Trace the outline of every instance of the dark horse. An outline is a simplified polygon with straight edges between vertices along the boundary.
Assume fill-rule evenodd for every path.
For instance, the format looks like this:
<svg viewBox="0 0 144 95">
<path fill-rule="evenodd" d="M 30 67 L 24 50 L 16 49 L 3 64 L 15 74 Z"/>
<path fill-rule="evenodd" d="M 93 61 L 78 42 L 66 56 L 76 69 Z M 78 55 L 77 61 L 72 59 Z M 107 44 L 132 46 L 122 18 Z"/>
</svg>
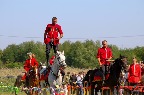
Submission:
<svg viewBox="0 0 144 95">
<path fill-rule="evenodd" d="M 123 56 L 121 56 L 115 60 L 114 61 L 111 65 L 109 71 L 110 69 L 109 77 L 105 80 L 105 84 L 103 85 L 102 80 L 97 80 L 95 79 L 94 81 L 94 77 L 97 76 L 103 77 L 102 76 L 102 71 L 100 69 L 90 70 L 89 70 L 83 80 L 84 82 L 87 81 L 89 86 L 91 86 L 91 95 L 97 95 L 97 92 L 104 86 L 108 86 L 111 90 L 111 93 L 115 92 L 114 91 L 114 86 L 118 86 L 117 87 L 119 86 L 119 81 L 120 73 L 124 71 L 126 67 L 127 62 L 127 58 Z"/>
</svg>

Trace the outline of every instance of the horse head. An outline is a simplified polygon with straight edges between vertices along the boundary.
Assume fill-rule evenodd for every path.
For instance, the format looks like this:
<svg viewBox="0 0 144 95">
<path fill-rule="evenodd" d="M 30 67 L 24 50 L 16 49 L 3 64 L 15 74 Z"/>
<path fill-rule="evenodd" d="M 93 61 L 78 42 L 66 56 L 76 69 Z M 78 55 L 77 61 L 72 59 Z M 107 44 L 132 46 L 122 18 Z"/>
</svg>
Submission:
<svg viewBox="0 0 144 95">
<path fill-rule="evenodd" d="M 66 67 L 67 65 L 65 61 L 64 50 L 63 52 L 57 51 L 54 63 L 55 63 L 61 67 Z"/>
<path fill-rule="evenodd" d="M 120 57 L 116 59 L 115 59 L 114 63 L 111 68 L 111 75 L 110 73 L 112 80 L 113 78 L 115 82 L 116 80 L 116 84 L 120 76 L 120 74 L 123 74 L 125 72 L 127 63 L 127 57 L 120 55 Z"/>
<path fill-rule="evenodd" d="M 64 50 L 63 52 L 57 51 L 56 56 L 55 54 L 54 64 L 52 65 L 52 69 L 51 70 L 55 76 L 59 76 L 61 70 L 63 70 L 67 65 L 65 61 Z"/>
<path fill-rule="evenodd" d="M 37 78 L 38 80 L 38 67 L 36 66 L 31 66 L 29 72 L 29 77 Z"/>
<path fill-rule="evenodd" d="M 123 72 L 126 68 L 127 64 L 128 60 L 127 62 L 127 57 L 120 55 L 121 56 L 117 59 L 115 60 L 118 64 L 120 68 L 121 66 L 121 70 L 123 70 Z"/>
</svg>

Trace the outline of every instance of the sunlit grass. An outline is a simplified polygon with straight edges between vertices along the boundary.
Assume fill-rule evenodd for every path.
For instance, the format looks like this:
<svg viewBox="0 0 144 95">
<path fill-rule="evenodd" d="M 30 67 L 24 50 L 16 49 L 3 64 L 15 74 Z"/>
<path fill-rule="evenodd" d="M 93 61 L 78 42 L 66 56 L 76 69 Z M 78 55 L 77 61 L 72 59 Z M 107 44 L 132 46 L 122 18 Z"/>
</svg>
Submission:
<svg viewBox="0 0 144 95">
<path fill-rule="evenodd" d="M 16 95 L 14 93 L 10 92 L 0 92 L 0 95 Z M 18 95 L 27 95 L 23 92 L 19 92 Z"/>
<path fill-rule="evenodd" d="M 18 69 L 20 68 L 13 68 L 11 69 L 5 68 L 1 69 L 0 68 L 0 73 L 1 71 L 0 76 L 0 77 L 13 76 L 15 77 L 21 74 L 22 75 L 25 70 L 22 68 Z M 69 72 L 72 73 L 73 72 L 78 73 L 82 71 L 85 72 L 86 72 L 90 69 L 82 69 L 69 67 L 66 67 L 65 72 Z"/>
<path fill-rule="evenodd" d="M 24 69 L 22 68 L 18 69 L 20 68 L 13 68 L 11 69 L 7 68 L 4 68 L 0 69 L 1 74 L 0 72 L 0 86 L 4 85 L 5 86 L 9 86 L 5 88 L 2 88 L 1 86 L 0 91 L 0 95 L 14 95 L 16 94 L 12 93 L 13 90 L 9 87 L 13 87 L 17 76 L 20 75 L 22 75 L 24 71 Z M 68 72 L 73 73 L 74 71 L 77 75 L 78 73 L 84 71 L 82 72 L 86 72 L 89 70 L 87 69 L 83 69 L 75 68 L 67 67 L 65 70 L 66 74 Z M 19 89 L 18 95 L 26 95 L 23 91 L 22 93 Z"/>
</svg>

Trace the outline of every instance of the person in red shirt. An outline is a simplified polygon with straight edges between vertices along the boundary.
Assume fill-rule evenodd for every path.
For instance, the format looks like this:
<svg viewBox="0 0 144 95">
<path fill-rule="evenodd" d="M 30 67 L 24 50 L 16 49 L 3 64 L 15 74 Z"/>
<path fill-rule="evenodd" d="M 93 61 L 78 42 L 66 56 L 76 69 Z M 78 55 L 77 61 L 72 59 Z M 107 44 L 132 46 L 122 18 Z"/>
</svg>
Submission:
<svg viewBox="0 0 144 95">
<path fill-rule="evenodd" d="M 102 47 L 98 49 L 97 56 L 98 62 L 103 73 L 103 83 L 105 79 L 106 69 L 104 68 L 107 68 L 105 67 L 110 65 L 110 62 L 106 61 L 112 59 L 112 51 L 108 46 L 108 44 L 106 40 L 105 40 L 103 41 L 102 42 Z"/>
<path fill-rule="evenodd" d="M 130 65 L 129 70 L 128 81 L 130 84 L 131 85 L 135 85 L 140 82 L 141 78 L 141 68 L 140 64 L 137 63 L 137 60 L 134 56 L 133 61 L 134 62 Z"/>
<path fill-rule="evenodd" d="M 37 66 L 38 68 L 39 65 L 36 59 L 35 60 L 35 55 L 30 52 L 28 53 L 27 54 L 29 58 L 25 61 L 24 66 L 24 68 L 26 72 L 22 78 L 21 81 L 25 81 L 26 80 L 27 82 L 26 78 L 27 80 L 27 76 L 29 73 L 29 71 L 32 66 Z"/>
<path fill-rule="evenodd" d="M 42 72 L 40 76 L 40 80 L 45 80 L 47 86 L 48 84 L 48 77 L 50 70 L 50 69 L 54 62 L 55 56 L 52 56 L 49 61 L 49 65 L 51 65 L 47 68 L 49 69 L 46 69 Z"/>
<path fill-rule="evenodd" d="M 48 24 L 46 27 L 46 29 L 44 33 L 44 42 L 46 45 L 46 51 L 47 65 L 50 65 L 48 63 L 50 50 L 53 46 L 53 48 L 55 55 L 58 49 L 59 40 L 63 37 L 63 33 L 60 25 L 57 24 L 57 19 L 58 18 L 54 17 L 52 19 L 52 24 Z"/>
<path fill-rule="evenodd" d="M 52 56 L 49 61 L 50 65 L 53 65 L 55 57 L 56 56 Z"/>
</svg>

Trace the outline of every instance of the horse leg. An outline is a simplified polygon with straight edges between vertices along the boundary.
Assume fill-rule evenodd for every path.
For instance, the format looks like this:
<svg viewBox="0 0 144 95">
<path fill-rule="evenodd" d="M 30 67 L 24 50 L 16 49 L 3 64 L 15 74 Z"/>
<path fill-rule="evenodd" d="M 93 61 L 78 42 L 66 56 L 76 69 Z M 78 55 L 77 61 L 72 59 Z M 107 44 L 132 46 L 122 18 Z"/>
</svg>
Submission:
<svg viewBox="0 0 144 95">
<path fill-rule="evenodd" d="M 94 91 L 95 85 L 94 83 L 91 83 L 91 95 L 94 95 Z"/>
<path fill-rule="evenodd" d="M 32 92 L 32 90 L 31 90 L 26 94 L 29 95 L 33 95 Z"/>
<path fill-rule="evenodd" d="M 35 91 L 34 95 L 38 95 L 38 91 Z"/>
<path fill-rule="evenodd" d="M 100 89 L 99 88 L 95 88 L 94 91 L 95 94 L 93 95 L 101 95 Z"/>
<path fill-rule="evenodd" d="M 115 95 L 113 89 L 110 89 L 110 95 Z M 107 92 L 108 92 L 108 91 L 107 90 Z"/>
<path fill-rule="evenodd" d="M 55 91 L 53 87 L 50 87 L 50 95 L 55 95 Z"/>
<path fill-rule="evenodd" d="M 117 95 L 118 87 L 117 88 L 113 87 L 110 87 L 110 95 Z"/>
<path fill-rule="evenodd" d="M 40 85 L 42 90 L 42 94 L 45 95 L 47 95 L 46 89 L 42 89 L 45 88 L 45 80 L 41 80 L 43 81 L 40 81 Z"/>
<path fill-rule="evenodd" d="M 35 91 L 33 88 L 30 93 L 30 95 L 38 95 L 38 91 Z"/>
<path fill-rule="evenodd" d="M 17 78 L 14 84 L 14 87 L 17 87 L 18 83 L 18 79 Z M 15 89 L 14 94 L 17 95 L 16 91 Z"/>
</svg>

